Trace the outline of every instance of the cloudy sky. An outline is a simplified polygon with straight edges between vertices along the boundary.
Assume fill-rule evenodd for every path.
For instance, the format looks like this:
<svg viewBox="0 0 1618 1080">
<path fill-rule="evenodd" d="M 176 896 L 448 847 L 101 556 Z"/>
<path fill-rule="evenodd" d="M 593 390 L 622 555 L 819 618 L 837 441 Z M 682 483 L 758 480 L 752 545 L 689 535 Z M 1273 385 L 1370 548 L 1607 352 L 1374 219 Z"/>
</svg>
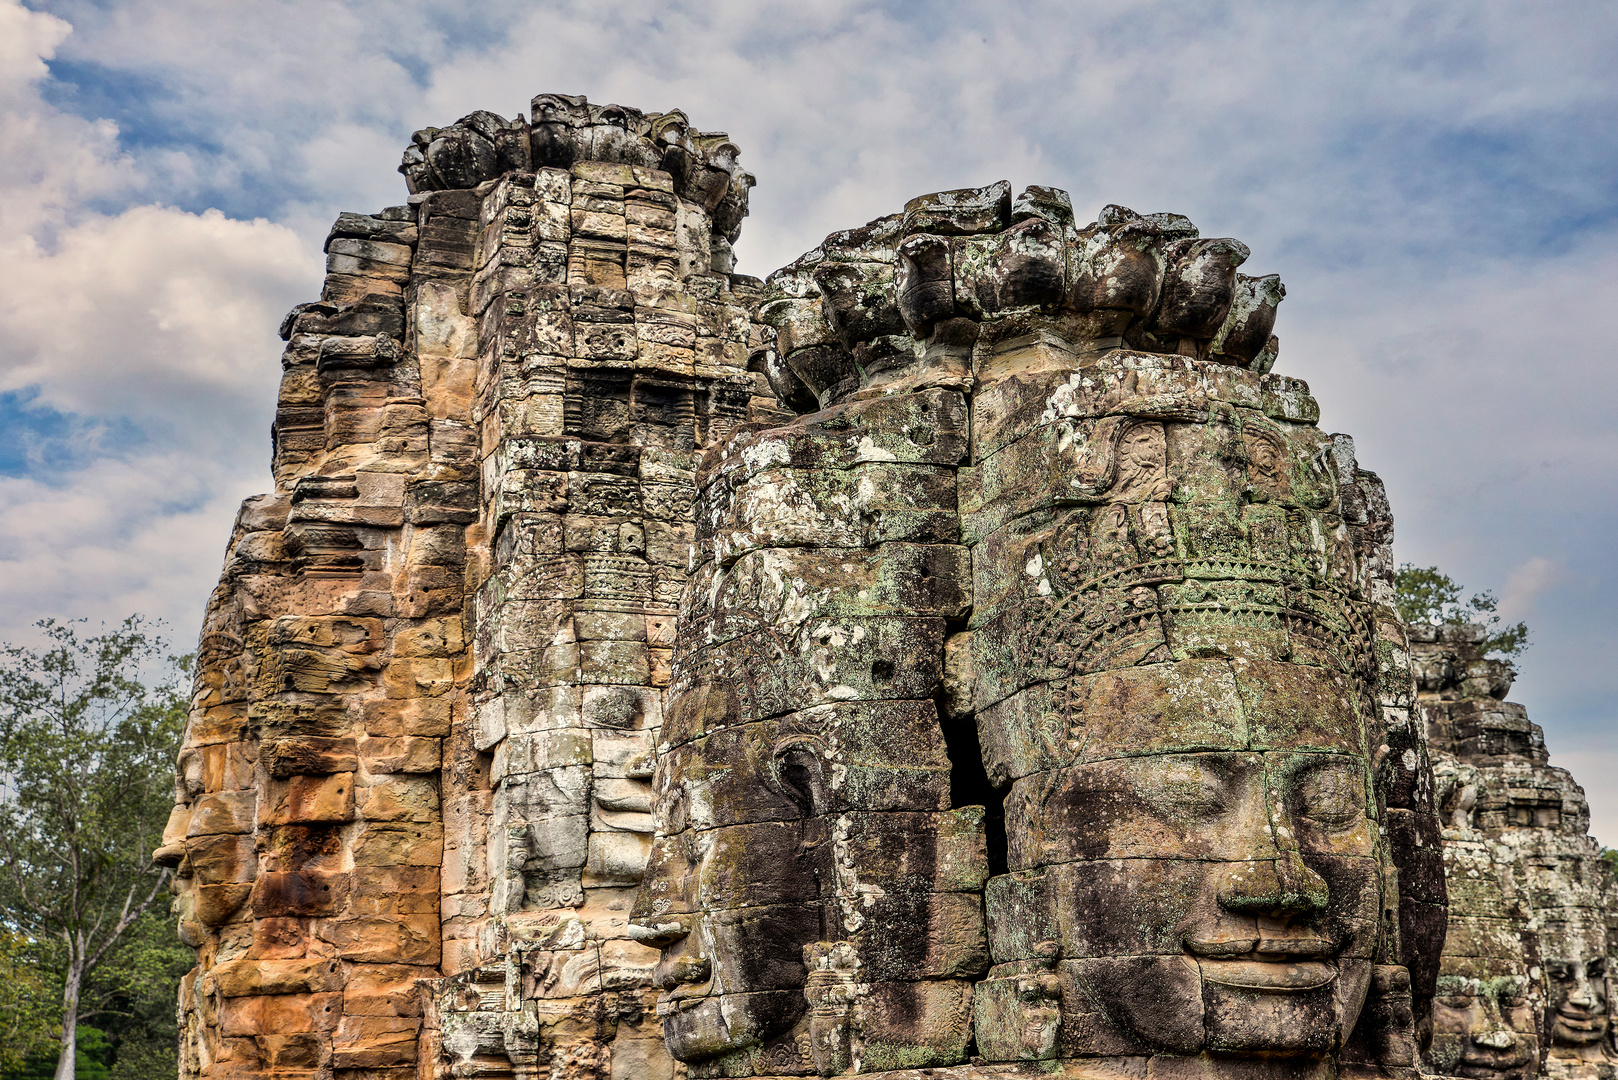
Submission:
<svg viewBox="0 0 1618 1080">
<path fill-rule="evenodd" d="M 1509 619 L 1526 618 L 1535 635 L 1514 694 L 1546 729 L 1555 762 L 1572 768 L 1592 794 L 1598 838 L 1618 845 L 1618 424 L 1618 334 L 1603 321 L 1618 314 L 1618 9 L 1609 2 L 1160 2 L 876 3 L 851 0 L 772 0 L 425 3 L 287 0 L 249 5 L 180 0 L 0 0 L 0 475 L 0 639 L 23 640 L 38 617 L 160 616 L 183 644 L 194 638 L 238 500 L 265 489 L 282 312 L 319 294 L 324 230 L 339 210 L 373 211 L 405 197 L 395 166 L 412 130 L 486 108 L 510 117 L 542 90 L 653 109 L 683 108 L 701 128 L 729 130 L 760 181 L 739 250 L 742 271 L 764 274 L 836 229 L 891 211 L 913 194 L 1004 179 L 1064 187 L 1084 212 L 1108 203 L 1190 214 L 1204 232 L 1249 242 L 1251 271 L 1284 276 L 1281 370 L 1310 381 L 1327 426 L 1356 436 L 1362 466 L 1381 472 L 1395 504 L 1400 560 L 1439 565 L 1471 588 L 1495 590 Z"/>
</svg>

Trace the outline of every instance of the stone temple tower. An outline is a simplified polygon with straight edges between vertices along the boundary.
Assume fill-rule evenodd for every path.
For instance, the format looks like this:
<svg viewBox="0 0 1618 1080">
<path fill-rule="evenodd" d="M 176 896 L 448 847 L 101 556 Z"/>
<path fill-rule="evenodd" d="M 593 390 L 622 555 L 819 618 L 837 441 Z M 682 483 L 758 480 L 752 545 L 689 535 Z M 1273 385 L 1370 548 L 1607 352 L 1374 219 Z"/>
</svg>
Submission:
<svg viewBox="0 0 1618 1080">
<path fill-rule="evenodd" d="M 526 120 L 481 112 L 417 133 L 403 160 L 408 203 L 333 225 L 322 297 L 290 313 L 272 444 L 276 491 L 243 504 L 206 617 L 171 821 L 156 859 L 174 868 L 181 935 L 199 960 L 180 988 L 184 1080 L 652 1080 L 834 1076 L 1155 1080 L 1414 1080 L 1435 1070 L 1475 1080 L 1611 1080 L 1615 1061 L 1612 874 L 1585 832 L 1588 810 L 1467 630 L 1405 626 L 1394 603 L 1391 507 L 1348 436 L 1324 431 L 1307 384 L 1273 369 L 1280 277 L 1238 274 L 1250 251 L 1179 216 L 1109 205 L 1084 222 L 1061 189 L 1006 184 L 923 195 L 865 225 L 836 232 L 764 282 L 733 273 L 751 183 L 726 135 L 695 131 L 685 117 L 540 94 Z"/>
<path fill-rule="evenodd" d="M 200 958 L 182 991 L 184 1076 L 499 1074 L 544 1043 L 551 1076 L 667 1076 L 649 976 L 657 952 L 626 937 L 624 922 L 652 840 L 649 776 L 692 534 L 693 453 L 742 422 L 783 415 L 748 361 L 755 333 L 744 302 L 757 282 L 728 273 L 752 183 L 727 136 L 694 130 L 685 118 L 541 94 L 530 123 L 478 112 L 449 128 L 420 131 L 404 160 L 409 202 L 371 215 L 341 214 L 330 233 L 322 298 L 294 309 L 282 325 L 284 373 L 272 435 L 276 491 L 244 503 L 207 616 L 173 819 L 158 858 L 176 868 L 183 937 Z"/>
</svg>

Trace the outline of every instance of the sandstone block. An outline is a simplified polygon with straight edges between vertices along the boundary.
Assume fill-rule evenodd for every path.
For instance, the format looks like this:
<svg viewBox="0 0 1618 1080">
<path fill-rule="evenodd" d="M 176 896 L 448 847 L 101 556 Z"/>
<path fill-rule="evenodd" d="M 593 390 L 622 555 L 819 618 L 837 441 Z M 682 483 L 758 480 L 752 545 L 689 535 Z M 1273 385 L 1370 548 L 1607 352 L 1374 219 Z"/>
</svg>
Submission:
<svg viewBox="0 0 1618 1080">
<path fill-rule="evenodd" d="M 440 864 L 442 858 L 443 828 L 441 824 L 429 822 L 417 823 L 367 823 L 363 824 L 353 841 L 351 852 L 355 867 L 428 866 Z"/>
<path fill-rule="evenodd" d="M 419 980 L 431 980 L 439 977 L 436 968 L 389 964 L 356 964 L 350 971 L 344 991 L 344 1013 L 350 1016 L 386 1016 L 415 1017 L 421 1014 L 421 1001 L 417 985 Z"/>
<path fill-rule="evenodd" d="M 314 776 L 353 772 L 358 766 L 354 740 L 350 738 L 339 739 L 306 736 L 269 740 L 263 743 L 260 750 L 260 760 L 265 764 L 271 777 L 283 779 L 297 775 Z"/>
<path fill-rule="evenodd" d="M 373 262 L 409 267 L 412 255 L 411 246 L 401 243 L 391 243 L 381 240 L 350 237 L 330 238 L 326 245 L 327 253 L 348 256 Z"/>
<path fill-rule="evenodd" d="M 432 774 L 439 770 L 441 762 L 441 739 L 405 736 L 397 737 L 383 737 L 369 736 L 359 740 L 357 744 L 358 755 L 366 770 L 374 774 Z"/>
<path fill-rule="evenodd" d="M 247 954 L 248 959 L 271 960 L 286 960 L 303 958 L 306 946 L 303 921 L 296 918 L 276 918 L 259 919 L 254 920 L 252 941 Z"/>
<path fill-rule="evenodd" d="M 339 1068 L 370 1068 L 411 1064 L 417 1060 L 417 1036 L 421 1020 L 412 1017 L 345 1015 L 332 1035 L 332 1064 Z"/>
<path fill-rule="evenodd" d="M 410 279 L 409 248 L 405 248 L 406 261 L 401 263 L 392 259 L 384 260 L 337 252 L 327 255 L 326 270 L 329 282 L 331 277 L 361 277 L 373 281 L 377 280 L 401 284 Z M 350 295 L 328 297 L 332 300 L 348 299 Z"/>
<path fill-rule="evenodd" d="M 220 1010 L 220 1032 L 227 1036 L 254 1036 L 264 1033 L 330 1032 L 335 1030 L 341 1018 L 341 993 L 330 992 L 235 997 L 225 999 Z"/>
<path fill-rule="evenodd" d="M 184 843 L 186 865 L 199 885 L 251 882 L 257 872 L 258 862 L 253 840 L 249 835 L 226 834 L 194 838 Z"/>
<path fill-rule="evenodd" d="M 230 921 L 248 899 L 252 886 L 244 883 L 214 884 L 202 884 L 196 885 L 195 914 L 198 921 L 208 926 L 218 926 Z"/>
<path fill-rule="evenodd" d="M 263 995 L 323 993 L 340 989 L 342 982 L 340 964 L 334 960 L 319 958 L 281 960 L 267 959 L 245 959 L 219 963 L 209 974 L 222 997 L 229 998 Z"/>
<path fill-rule="evenodd" d="M 381 964 L 436 965 L 440 954 L 438 917 L 435 913 L 380 918 L 368 917 L 322 920 L 316 932 L 320 939 L 334 947 L 342 959 L 358 963 Z"/>
<path fill-rule="evenodd" d="M 348 886 L 348 874 L 308 870 L 264 872 L 253 882 L 252 907 L 255 918 L 328 915 L 340 910 L 346 898 Z"/>
<path fill-rule="evenodd" d="M 202 796 L 193 804 L 188 823 L 187 836 L 192 837 L 223 834 L 244 834 L 252 831 L 254 814 L 258 796 L 254 790 L 219 792 Z"/>
<path fill-rule="evenodd" d="M 437 867 L 417 866 L 402 866 L 376 869 L 351 877 L 346 912 L 352 915 L 424 914 L 437 912 L 440 908 L 441 873 Z"/>
<path fill-rule="evenodd" d="M 258 822 L 260 826 L 273 826 L 297 823 L 344 822 L 352 819 L 354 800 L 354 773 L 341 772 L 327 776 L 293 776 L 283 781 L 271 781 L 258 808 Z"/>
<path fill-rule="evenodd" d="M 612 832 L 594 831 L 589 835 L 586 866 L 586 885 L 634 885 L 640 881 L 644 873 L 650 852 L 651 834 L 647 832 Z"/>
<path fill-rule="evenodd" d="M 371 783 L 358 786 L 356 792 L 359 813 L 366 820 L 372 822 L 437 822 L 439 818 L 439 798 L 436 777 L 398 775 L 373 778 Z"/>
</svg>

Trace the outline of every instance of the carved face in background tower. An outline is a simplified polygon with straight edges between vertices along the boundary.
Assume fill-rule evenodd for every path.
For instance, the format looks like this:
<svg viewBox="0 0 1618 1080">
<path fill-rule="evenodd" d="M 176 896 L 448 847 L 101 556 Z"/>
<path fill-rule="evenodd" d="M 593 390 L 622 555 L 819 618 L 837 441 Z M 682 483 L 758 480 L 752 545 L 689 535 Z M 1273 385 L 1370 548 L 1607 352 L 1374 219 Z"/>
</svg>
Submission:
<svg viewBox="0 0 1618 1080">
<path fill-rule="evenodd" d="M 663 950 L 653 980 L 664 992 L 659 1008 L 669 1051 L 680 1061 L 695 1062 L 766 1043 L 791 1028 L 806 1011 L 804 947 L 824 938 L 819 876 L 830 871 L 829 848 L 812 823 L 818 800 L 823 810 L 827 796 L 820 757 L 802 741 L 777 747 L 762 745 L 771 734 L 756 723 L 738 726 L 737 696 L 724 685 L 702 684 L 674 697 L 667 718 L 672 728 L 709 733 L 662 755 L 654 781 L 657 836 L 634 914 L 642 939 Z"/>
<path fill-rule="evenodd" d="M 1612 1059 L 1612 1035 L 1610 969 L 1606 951 L 1606 928 L 1598 921 L 1588 918 L 1593 905 L 1583 908 L 1540 909 L 1539 930 L 1547 992 L 1546 1014 L 1550 1053 L 1555 1057 L 1607 1062 Z"/>
<path fill-rule="evenodd" d="M 1553 1042 L 1560 1045 L 1579 1047 L 1599 1045 L 1604 1042 L 1609 1030 L 1607 975 L 1606 956 L 1586 953 L 1582 955 L 1546 961 L 1545 968 L 1549 987 Z"/>
<path fill-rule="evenodd" d="M 1489 841 L 1476 835 L 1445 838 L 1443 855 L 1450 896 L 1449 925 L 1433 1009 L 1433 1039 L 1425 1060 L 1430 1071 L 1480 1080 L 1525 1080 L 1538 1072 L 1546 1005 L 1540 983 L 1539 939 L 1521 902 L 1510 864 L 1498 861 Z"/>
<path fill-rule="evenodd" d="M 1469 964 L 1453 963 L 1446 957 L 1433 1007 L 1434 1036 L 1429 1059 L 1446 1072 L 1476 1080 L 1523 1080 L 1536 1074 L 1539 1053 L 1537 1004 L 1532 993 L 1532 981 L 1524 974 L 1481 976 L 1468 972 Z"/>
<path fill-rule="evenodd" d="M 632 918 L 638 937 L 663 951 L 654 976 L 667 1046 L 696 1076 L 834 1074 L 886 1060 L 948 1065 L 964 1060 L 969 1031 L 971 976 L 987 965 L 980 890 L 987 873 L 981 807 L 949 810 L 949 769 L 933 701 L 916 698 L 904 665 L 873 665 L 867 641 L 881 633 L 875 621 L 834 624 L 812 617 L 814 601 L 783 603 L 768 582 L 802 584 L 805 574 L 777 573 L 772 558 L 754 556 L 700 579 L 683 623 L 720 640 L 677 657 L 654 783 L 657 836 Z M 823 568 L 825 580 L 843 579 L 852 595 L 862 582 L 847 570 L 862 556 L 843 550 Z M 940 656 L 928 668 L 916 685 L 932 685 Z M 778 631 L 801 619 L 804 636 Z M 754 629 L 751 635 L 732 636 L 738 621 Z"/>
</svg>

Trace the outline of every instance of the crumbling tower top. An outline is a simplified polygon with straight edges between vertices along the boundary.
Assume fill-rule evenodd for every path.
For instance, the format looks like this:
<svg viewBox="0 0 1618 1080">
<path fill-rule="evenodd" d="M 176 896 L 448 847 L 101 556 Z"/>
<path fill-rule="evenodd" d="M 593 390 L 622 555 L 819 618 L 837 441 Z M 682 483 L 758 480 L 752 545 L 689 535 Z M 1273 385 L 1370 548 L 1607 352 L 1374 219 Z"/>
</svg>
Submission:
<svg viewBox="0 0 1618 1080">
<path fill-rule="evenodd" d="M 475 188 L 508 173 L 547 168 L 568 168 L 582 161 L 664 171 L 672 178 L 674 194 L 688 205 L 699 208 L 712 241 L 715 272 L 730 273 L 735 262 L 731 251 L 748 211 L 748 194 L 756 179 L 737 164 L 740 150 L 725 132 L 698 132 L 681 110 L 652 114 L 622 105 L 592 105 L 582 96 L 544 93 L 532 98 L 530 121 L 519 115 L 512 121 L 485 110 L 474 111 L 447 128 L 429 127 L 415 132 L 399 168 L 413 195 L 439 190 Z"/>
</svg>

